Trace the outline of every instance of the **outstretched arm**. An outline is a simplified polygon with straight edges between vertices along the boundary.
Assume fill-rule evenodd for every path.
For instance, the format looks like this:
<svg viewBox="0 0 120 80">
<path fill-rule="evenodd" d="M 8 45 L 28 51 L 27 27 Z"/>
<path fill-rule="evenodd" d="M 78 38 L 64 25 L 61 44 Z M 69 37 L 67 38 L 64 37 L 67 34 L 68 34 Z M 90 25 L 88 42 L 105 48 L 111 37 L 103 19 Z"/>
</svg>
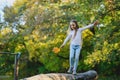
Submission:
<svg viewBox="0 0 120 80">
<path fill-rule="evenodd" d="M 60 47 L 60 48 L 64 47 L 64 46 L 67 42 L 72 36 L 70 33 L 66 38 L 63 43 Z"/>
<path fill-rule="evenodd" d="M 97 19 L 93 24 L 88 25 L 80 29 L 82 30 L 82 31 L 92 27 L 97 25 L 99 22 Z"/>
</svg>

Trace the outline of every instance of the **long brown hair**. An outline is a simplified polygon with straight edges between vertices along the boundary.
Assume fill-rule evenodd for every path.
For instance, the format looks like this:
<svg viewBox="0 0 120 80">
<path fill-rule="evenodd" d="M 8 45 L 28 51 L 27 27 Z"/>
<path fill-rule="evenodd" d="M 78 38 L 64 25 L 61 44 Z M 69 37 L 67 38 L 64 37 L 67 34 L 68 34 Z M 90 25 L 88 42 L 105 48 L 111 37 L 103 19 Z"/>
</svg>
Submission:
<svg viewBox="0 0 120 80">
<path fill-rule="evenodd" d="M 74 33 L 73 40 L 75 38 L 77 31 L 79 27 L 77 22 L 78 21 L 74 20 L 69 21 L 75 23 L 76 27 L 75 28 L 75 35 Z M 71 27 L 70 25 L 70 29 L 73 30 Z"/>
</svg>

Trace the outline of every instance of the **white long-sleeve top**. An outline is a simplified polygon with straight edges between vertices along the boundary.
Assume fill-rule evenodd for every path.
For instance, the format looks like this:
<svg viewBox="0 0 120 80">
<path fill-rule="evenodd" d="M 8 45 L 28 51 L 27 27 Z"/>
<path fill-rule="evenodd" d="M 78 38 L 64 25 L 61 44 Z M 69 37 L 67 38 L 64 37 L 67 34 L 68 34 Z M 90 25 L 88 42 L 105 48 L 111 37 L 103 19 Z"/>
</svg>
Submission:
<svg viewBox="0 0 120 80">
<path fill-rule="evenodd" d="M 80 28 L 78 29 L 75 37 L 74 36 L 75 30 L 70 31 L 70 32 L 66 38 L 63 43 L 63 45 L 65 45 L 67 41 L 71 39 L 70 45 L 71 44 L 78 45 L 82 46 L 82 31 L 83 31 L 94 26 L 94 24 L 91 24 L 82 28 Z M 74 37 L 74 38 L 73 39 L 73 37 Z"/>
</svg>

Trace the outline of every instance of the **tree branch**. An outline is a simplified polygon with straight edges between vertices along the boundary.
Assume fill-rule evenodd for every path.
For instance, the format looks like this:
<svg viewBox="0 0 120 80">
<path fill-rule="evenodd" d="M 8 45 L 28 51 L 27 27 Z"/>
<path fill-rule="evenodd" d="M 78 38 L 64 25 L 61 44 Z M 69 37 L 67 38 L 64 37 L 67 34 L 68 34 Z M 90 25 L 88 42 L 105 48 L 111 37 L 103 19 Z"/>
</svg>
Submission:
<svg viewBox="0 0 120 80">
<path fill-rule="evenodd" d="M 79 73 L 75 75 L 71 74 L 63 73 L 53 73 L 45 74 L 41 74 L 34 76 L 22 79 L 19 80 L 82 80 L 80 79 L 85 80 L 97 80 L 98 76 L 96 71 L 92 70 L 90 70 L 88 71 L 83 73 Z"/>
</svg>

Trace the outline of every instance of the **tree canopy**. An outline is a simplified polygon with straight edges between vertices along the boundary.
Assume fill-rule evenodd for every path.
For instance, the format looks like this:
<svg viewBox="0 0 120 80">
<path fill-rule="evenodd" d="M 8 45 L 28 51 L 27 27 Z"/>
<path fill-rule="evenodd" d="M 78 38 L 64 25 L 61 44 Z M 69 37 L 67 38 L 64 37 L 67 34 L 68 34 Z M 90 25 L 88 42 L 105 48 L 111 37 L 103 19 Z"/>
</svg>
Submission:
<svg viewBox="0 0 120 80">
<path fill-rule="evenodd" d="M 120 62 L 120 28 L 120 16 L 120 4 L 119 0 L 15 0 L 15 2 L 13 6 L 9 7 L 6 6 L 3 11 L 4 11 L 4 16 L 5 22 L 1 24 L 0 25 L 0 48 L 1 52 L 10 52 L 12 53 L 19 52 L 23 53 L 20 59 L 20 77 L 23 77 L 37 74 L 41 73 L 56 72 L 66 72 L 69 66 L 69 43 L 57 53 L 55 53 L 52 51 L 54 47 L 60 47 L 60 46 L 63 42 L 67 34 L 67 30 L 69 25 L 70 20 L 74 19 L 78 21 L 79 27 L 84 27 L 84 26 L 94 22 L 94 21 L 99 19 L 100 23 L 99 25 L 95 27 L 95 34 L 92 33 L 89 29 L 83 32 L 83 48 L 81 53 L 80 58 L 78 69 L 78 71 L 85 71 L 90 69 L 94 69 L 98 71 L 100 73 L 106 75 L 116 74 L 120 74 L 119 70 Z M 9 55 L 0 55 L 0 73 L 13 75 L 11 74 L 13 74 L 12 69 L 13 71 L 13 60 L 14 58 Z"/>
</svg>

